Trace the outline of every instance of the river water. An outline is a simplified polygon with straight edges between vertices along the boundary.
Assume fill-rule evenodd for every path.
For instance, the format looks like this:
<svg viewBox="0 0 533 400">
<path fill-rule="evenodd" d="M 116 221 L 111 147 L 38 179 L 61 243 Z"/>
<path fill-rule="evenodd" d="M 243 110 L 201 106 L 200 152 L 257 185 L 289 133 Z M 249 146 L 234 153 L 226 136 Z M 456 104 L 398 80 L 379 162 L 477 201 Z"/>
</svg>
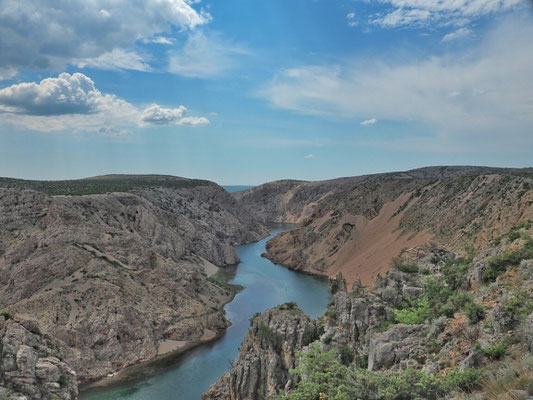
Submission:
<svg viewBox="0 0 533 400">
<path fill-rule="evenodd" d="M 299 273 L 274 264 L 261 256 L 265 249 L 266 242 L 277 234 L 291 228 L 286 225 L 279 224 L 272 226 L 271 234 L 260 242 L 239 246 L 235 249 L 242 262 L 230 271 L 230 282 L 243 287 L 233 301 L 225 306 L 227 317 L 232 323 L 223 336 L 214 342 L 197 347 L 181 356 L 173 366 L 155 376 L 133 383 L 83 394 L 81 400 L 200 400 L 203 392 L 222 375 L 231 368 L 231 362 L 237 358 L 239 352 L 238 348 L 250 326 L 249 319 L 257 312 L 262 312 L 277 305 L 290 301 L 296 302 L 302 310 L 314 318 L 323 313 L 330 299 L 326 279 Z"/>
</svg>

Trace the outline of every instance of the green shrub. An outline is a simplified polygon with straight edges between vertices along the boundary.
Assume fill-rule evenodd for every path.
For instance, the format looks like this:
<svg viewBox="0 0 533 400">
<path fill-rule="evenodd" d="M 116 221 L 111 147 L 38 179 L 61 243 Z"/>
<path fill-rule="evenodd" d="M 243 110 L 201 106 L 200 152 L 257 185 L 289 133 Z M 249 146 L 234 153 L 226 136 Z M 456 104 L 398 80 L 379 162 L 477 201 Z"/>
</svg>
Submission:
<svg viewBox="0 0 533 400">
<path fill-rule="evenodd" d="M 1 312 L 0 315 L 1 316 L 3 316 L 6 320 L 13 319 L 13 316 L 9 313 L 5 312 Z"/>
<path fill-rule="evenodd" d="M 417 299 L 414 306 L 398 310 L 395 310 L 395 320 L 397 323 L 412 324 L 420 324 L 429 319 L 433 318 L 433 310 L 429 303 L 427 297 L 422 297 L 424 298 Z"/>
<path fill-rule="evenodd" d="M 466 315 L 471 322 L 475 324 L 479 322 L 485 318 L 485 312 L 482 306 L 476 303 L 472 302 L 465 307 Z"/>
<path fill-rule="evenodd" d="M 340 355 L 341 363 L 345 365 L 349 365 L 354 359 L 354 351 L 352 347 L 348 346 L 344 346 L 340 351 Z"/>
<path fill-rule="evenodd" d="M 323 340 L 323 343 L 326 344 L 332 343 L 330 342 L 333 340 L 333 336 L 331 335 L 326 336 Z"/>
<path fill-rule="evenodd" d="M 494 282 L 498 276 L 507 271 L 508 267 L 519 265 L 522 260 L 531 259 L 533 258 L 533 241 L 530 237 L 521 248 L 506 252 L 499 256 L 495 256 L 489 259 L 488 263 L 488 267 L 484 272 L 481 279 L 486 283 Z"/>
<path fill-rule="evenodd" d="M 507 351 L 508 345 L 505 341 L 497 341 L 487 346 L 483 346 L 478 342 L 476 342 L 476 349 L 481 352 L 484 356 L 490 360 L 494 361 L 502 359 L 506 355 Z"/>
<path fill-rule="evenodd" d="M 480 388 L 481 372 L 471 369 L 450 371 L 448 377 L 444 378 L 416 369 L 406 369 L 399 371 L 370 371 L 366 369 L 349 367 L 340 362 L 335 350 L 322 352 L 319 345 L 315 344 L 310 346 L 308 351 L 304 353 L 298 353 L 299 361 L 297 367 L 289 373 L 296 377 L 296 387 L 289 393 L 281 393 L 282 400 L 314 400 L 318 399 L 349 400 L 355 399 L 364 400 L 412 400 L 435 399 L 443 396 L 451 391 L 460 391 L 471 392 Z"/>
<path fill-rule="evenodd" d="M 469 265 L 465 260 L 461 259 L 450 258 L 446 260 L 446 261 L 442 271 L 443 276 L 446 283 L 451 290 L 457 290 L 462 284 L 464 282 L 469 269 Z"/>
<path fill-rule="evenodd" d="M 253 324 L 253 320 L 254 322 L 255 318 L 259 317 L 261 314 L 260 312 L 256 312 L 249 320 L 250 324 L 251 327 Z"/>
<path fill-rule="evenodd" d="M 477 369 L 470 368 L 462 370 L 458 369 L 453 369 L 448 372 L 448 376 L 444 382 L 446 388 L 453 391 L 460 391 L 468 393 L 478 390 L 482 388 L 482 372 Z"/>
<path fill-rule="evenodd" d="M 317 333 L 320 337 L 325 332 L 325 328 L 324 324 L 320 324 L 317 328 Z"/>
<path fill-rule="evenodd" d="M 393 267 L 397 269 L 402 272 L 409 273 L 418 273 L 419 271 L 419 266 L 414 262 L 408 261 L 398 257 L 397 257 L 393 259 Z"/>
<path fill-rule="evenodd" d="M 279 339 L 275 333 L 265 322 L 261 321 L 258 326 L 258 329 L 256 335 L 261 341 L 271 345 L 274 349 L 278 349 L 280 345 Z"/>
<path fill-rule="evenodd" d="M 294 302 L 287 302 L 283 304 L 277 307 L 281 310 L 300 310 L 299 306 Z"/>
<path fill-rule="evenodd" d="M 508 328 L 512 329 L 519 323 L 523 321 L 533 310 L 533 300 L 526 290 L 522 289 L 517 289 L 513 294 L 507 302 L 502 307 L 503 310 L 508 317 L 511 322 Z"/>
<path fill-rule="evenodd" d="M 326 310 L 325 315 L 330 318 L 335 319 L 336 319 L 337 315 L 337 313 L 335 309 L 330 308 Z"/>
</svg>

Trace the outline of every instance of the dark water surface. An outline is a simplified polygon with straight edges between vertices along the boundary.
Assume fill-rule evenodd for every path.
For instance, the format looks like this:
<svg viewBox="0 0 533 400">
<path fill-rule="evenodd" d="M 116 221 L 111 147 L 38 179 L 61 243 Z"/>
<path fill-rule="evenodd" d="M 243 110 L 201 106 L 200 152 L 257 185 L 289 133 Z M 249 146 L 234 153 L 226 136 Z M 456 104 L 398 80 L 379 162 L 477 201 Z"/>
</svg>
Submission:
<svg viewBox="0 0 533 400">
<path fill-rule="evenodd" d="M 266 241 L 278 233 L 289 230 L 289 225 L 273 225 L 271 235 L 260 242 L 239 246 L 236 250 L 241 262 L 236 268 L 234 277 L 229 282 L 245 287 L 236 296 L 234 300 L 225 306 L 227 317 L 232 323 L 223 336 L 215 342 L 199 346 L 180 357 L 174 366 L 155 376 L 138 382 L 82 395 L 82 400 L 124 400 L 200 400 L 202 393 L 224 373 L 230 369 L 231 363 L 238 355 L 238 349 L 250 325 L 248 320 L 256 313 L 289 301 L 294 301 L 313 318 L 323 314 L 330 299 L 326 279 L 299 273 L 274 264 L 260 255 L 265 251 Z"/>
</svg>

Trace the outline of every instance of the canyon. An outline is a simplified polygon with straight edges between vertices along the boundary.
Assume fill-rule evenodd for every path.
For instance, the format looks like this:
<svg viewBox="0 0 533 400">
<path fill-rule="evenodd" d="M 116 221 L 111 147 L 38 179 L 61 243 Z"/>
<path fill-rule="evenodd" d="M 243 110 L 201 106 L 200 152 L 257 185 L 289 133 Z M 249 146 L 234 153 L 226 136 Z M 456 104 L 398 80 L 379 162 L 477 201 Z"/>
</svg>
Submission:
<svg viewBox="0 0 533 400">
<path fill-rule="evenodd" d="M 219 269 L 239 262 L 233 246 L 260 240 L 268 234 L 267 221 L 296 223 L 295 228 L 269 240 L 265 257 L 290 269 L 330 277 L 334 302 L 323 317 L 312 320 L 292 304 L 275 308 L 254 319 L 231 371 L 211 387 L 205 399 L 257 399 L 297 389 L 299 380 L 290 373 L 298 364 L 297 352 L 319 343 L 323 351 L 351 349 L 353 357 L 372 371 L 408 367 L 436 372 L 442 369 L 405 355 L 422 353 L 426 329 L 438 330 L 431 319 L 415 324 L 394 323 L 394 317 L 407 298 L 413 301 L 428 292 L 422 272 L 439 277 L 447 259 L 471 258 L 467 273 L 461 275 L 469 285 L 464 287 L 497 325 L 497 306 L 504 306 L 513 293 L 477 293 L 490 258 L 527 245 L 528 226 L 521 227 L 517 238 L 504 236 L 512 228 L 533 218 L 533 170 L 478 167 L 431 167 L 408 171 L 313 182 L 288 180 L 273 182 L 230 194 L 212 182 L 164 176 L 109 176 L 51 183 L 1 179 L 0 184 L 0 310 L 5 317 L 0 329 L 3 338 L 16 326 L 31 325 L 37 327 L 7 352 L 4 339 L 0 379 L 0 396 L 26 395 L 40 400 L 52 393 L 60 399 L 76 398 L 79 386 L 134 365 L 215 337 L 229 325 L 221 307 L 232 298 L 235 290 L 220 278 Z M 33 367 L 11 361 L 24 345 L 31 347 L 34 340 L 53 341 L 54 350 L 37 353 Z M 450 351 L 464 341 L 439 336 L 460 316 L 450 315 L 431 339 Z M 36 364 L 50 356 L 56 357 L 50 362 L 68 378 L 44 378 Z M 474 353 L 472 345 L 451 361 L 446 354 L 437 354 L 433 363 L 461 365 Z M 478 336 L 483 343 L 502 339 L 503 327 Z M 525 283 L 530 266 L 525 258 L 520 270 Z M 404 265 L 421 265 L 413 273 Z M 502 236 L 504 240 L 496 247 L 493 241 Z M 528 336 L 524 320 L 519 323 Z M 384 330 L 384 320 L 392 324 Z"/>
</svg>

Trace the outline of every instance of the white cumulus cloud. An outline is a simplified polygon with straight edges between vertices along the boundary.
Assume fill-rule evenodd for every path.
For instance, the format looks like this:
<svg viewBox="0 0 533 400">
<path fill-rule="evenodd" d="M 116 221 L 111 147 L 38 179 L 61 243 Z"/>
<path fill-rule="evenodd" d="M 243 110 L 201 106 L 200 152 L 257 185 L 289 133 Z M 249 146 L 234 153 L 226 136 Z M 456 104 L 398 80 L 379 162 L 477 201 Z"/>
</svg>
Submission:
<svg viewBox="0 0 533 400">
<path fill-rule="evenodd" d="M 174 29 L 183 30 L 192 29 L 210 21 L 210 15 L 198 8 L 197 1 L 184 0 L 31 0 L 0 0 L 0 70 L 25 68 L 32 69 L 61 69 L 66 64 L 76 61 L 95 66 L 102 65 L 108 68 L 113 58 L 98 59 L 104 55 L 116 55 L 116 49 L 123 49 L 123 54 L 128 54 L 138 40 L 155 38 Z M 142 65 L 142 61 L 138 60 L 137 68 Z M 119 63 L 124 62 L 123 57 L 119 57 Z M 121 68 L 118 64 L 114 68 Z"/>
<path fill-rule="evenodd" d="M 188 110 L 183 106 L 176 108 L 165 108 L 160 106 L 156 104 L 153 104 L 145 109 L 142 113 L 141 118 L 141 123 L 146 124 L 164 125 L 175 122 L 183 117 Z"/>
<path fill-rule="evenodd" d="M 82 73 L 62 73 L 56 78 L 47 78 L 38 83 L 32 82 L 15 84 L 0 90 L 0 122 L 22 126 L 28 129 L 38 131 L 60 131 L 64 130 L 83 131 L 96 131 L 103 134 L 113 136 L 122 136 L 128 134 L 132 128 L 172 124 L 188 126 L 204 125 L 210 123 L 206 117 L 185 116 L 188 110 L 182 105 L 176 108 L 167 108 L 154 104 L 142 109 L 112 94 L 105 94 L 99 91 L 92 80 Z"/>
</svg>

